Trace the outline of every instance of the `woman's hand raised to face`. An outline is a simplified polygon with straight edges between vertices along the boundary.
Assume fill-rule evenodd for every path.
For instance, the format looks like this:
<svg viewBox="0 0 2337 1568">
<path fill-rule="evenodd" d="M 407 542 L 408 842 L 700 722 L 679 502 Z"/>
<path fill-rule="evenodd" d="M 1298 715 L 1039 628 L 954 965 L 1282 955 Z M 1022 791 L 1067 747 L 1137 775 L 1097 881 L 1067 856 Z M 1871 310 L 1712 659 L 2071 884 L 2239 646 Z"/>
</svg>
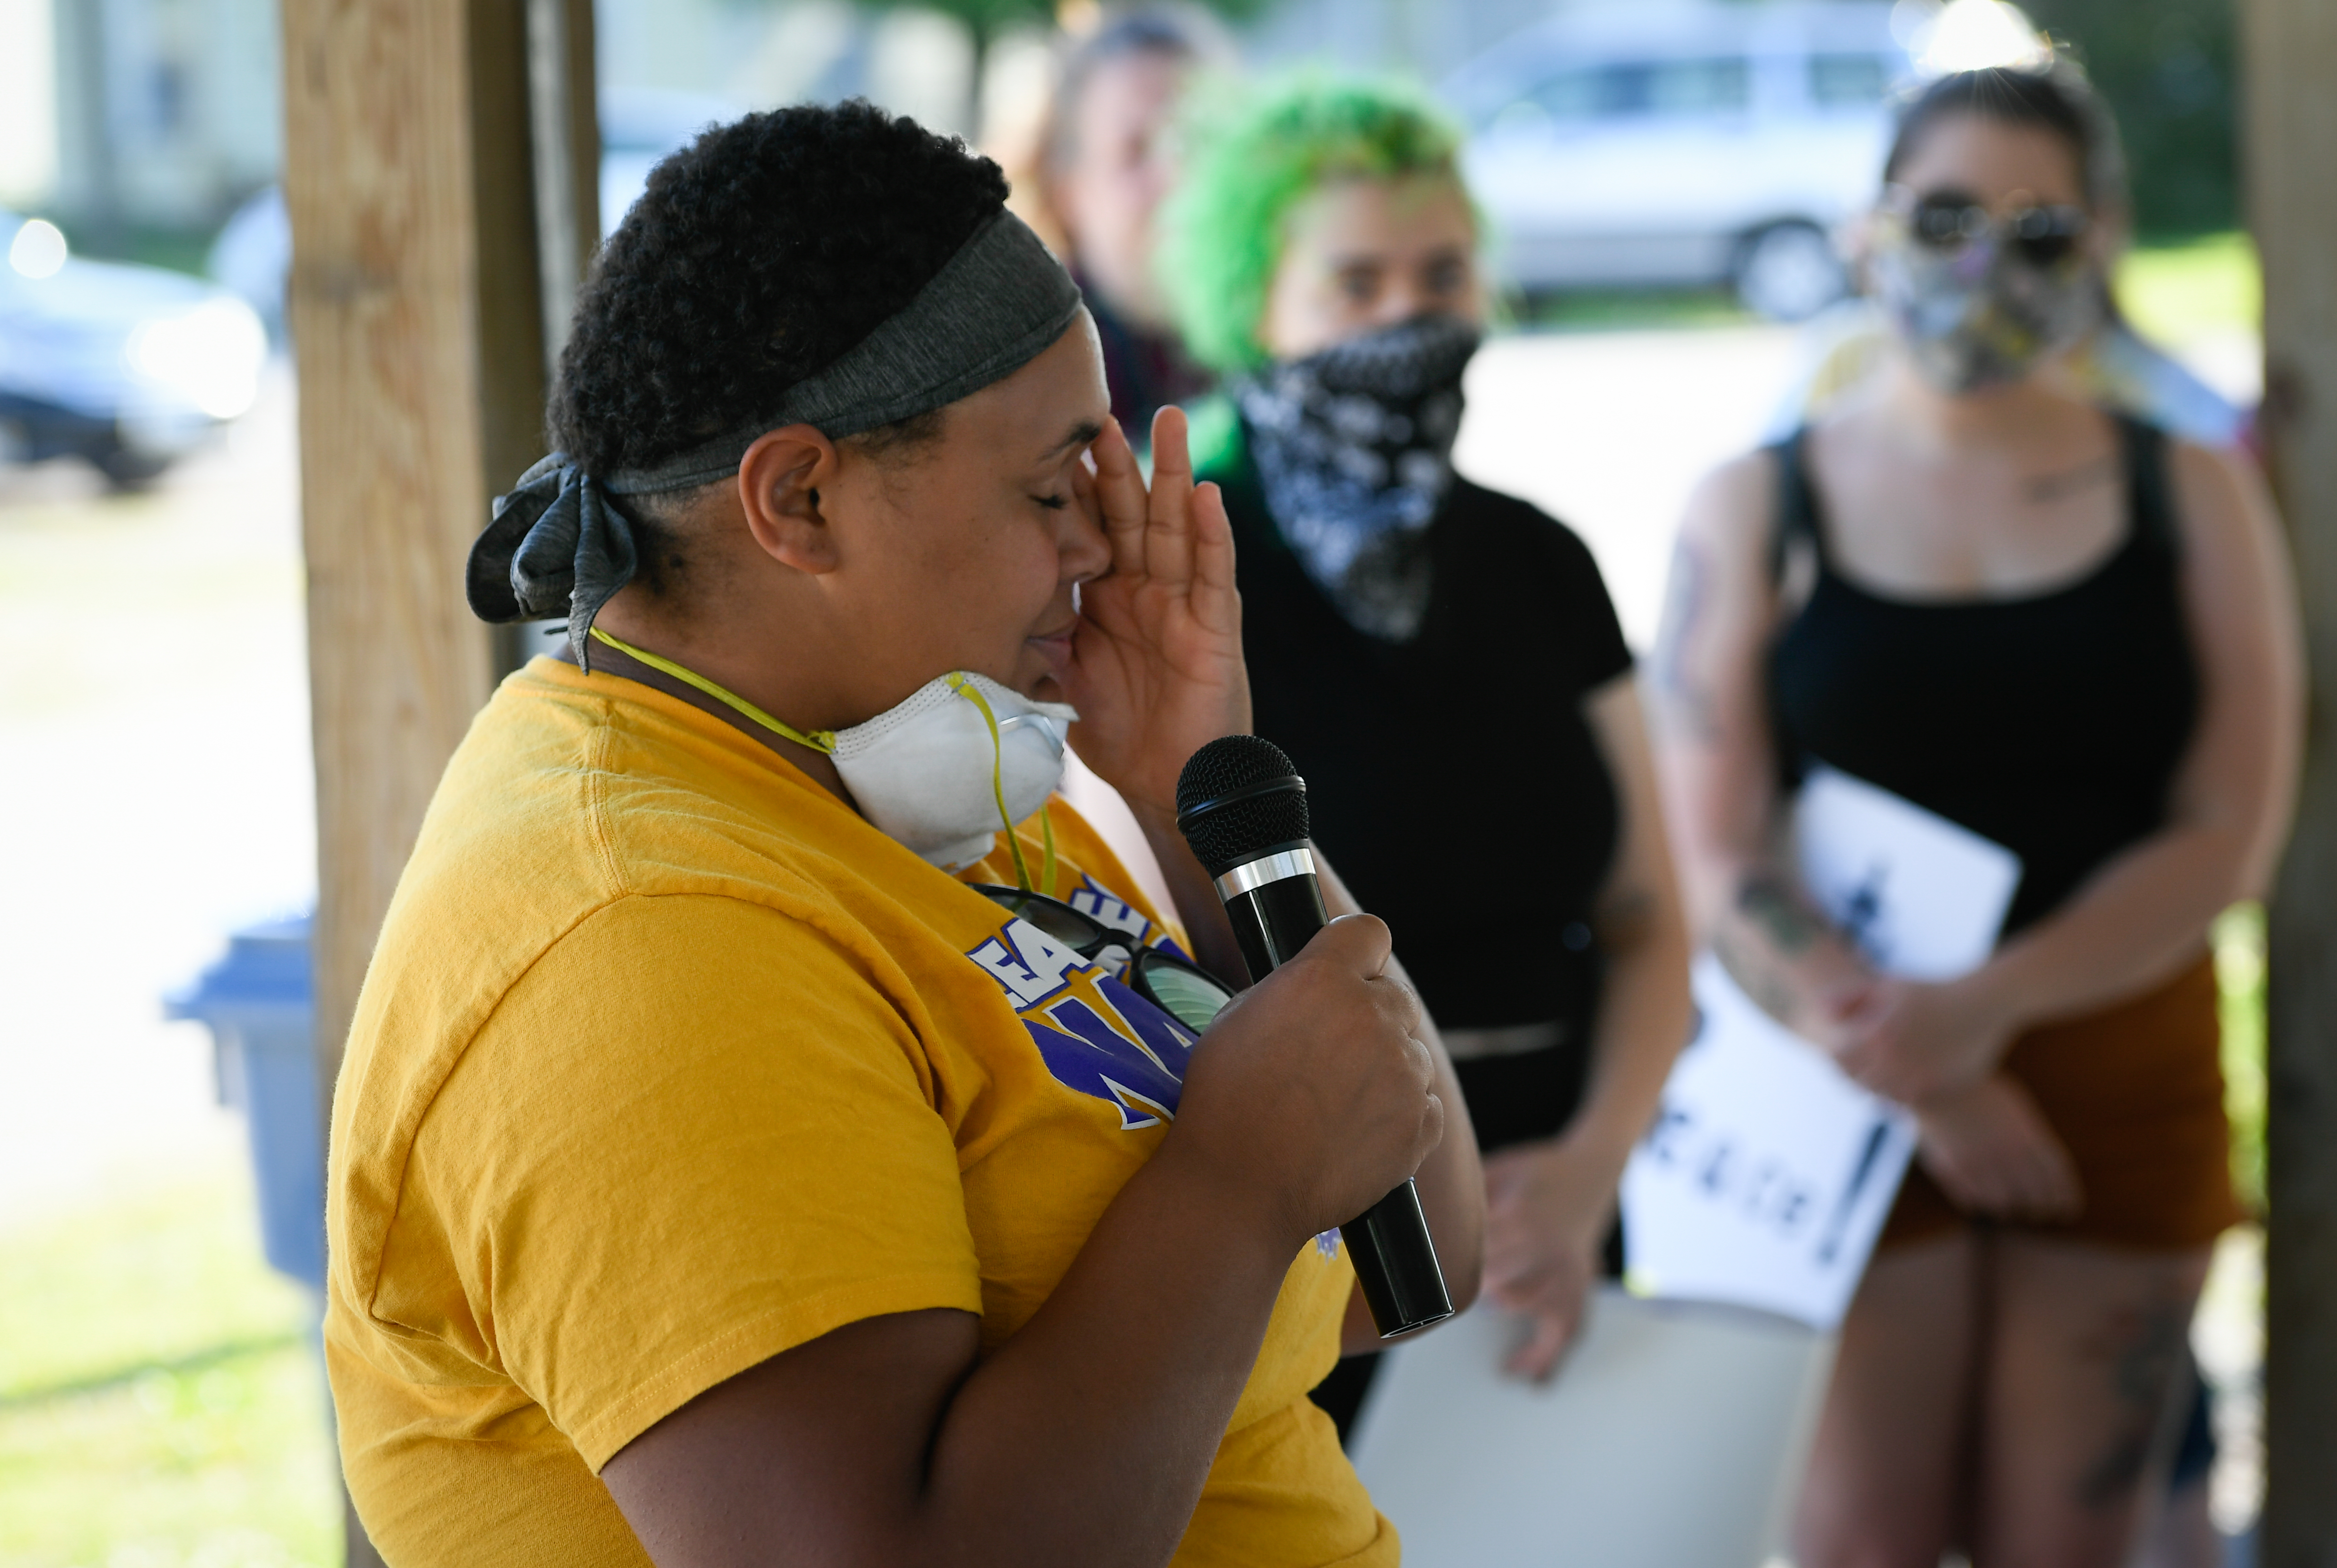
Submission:
<svg viewBox="0 0 2337 1568">
<path fill-rule="evenodd" d="M 1216 484 L 1194 485 L 1183 412 L 1166 407 L 1154 419 L 1153 476 L 1149 489 L 1125 435 L 1110 422 L 1093 444 L 1094 472 L 1075 482 L 1079 502 L 1099 520 L 1111 545 L 1111 566 L 1107 574 L 1082 585 L 1073 656 L 1062 684 L 1080 716 L 1071 737 L 1082 760 L 1140 811 L 1172 813 L 1178 774 L 1191 754 L 1208 741 L 1249 729 L 1251 717 L 1230 524 Z"/>
</svg>

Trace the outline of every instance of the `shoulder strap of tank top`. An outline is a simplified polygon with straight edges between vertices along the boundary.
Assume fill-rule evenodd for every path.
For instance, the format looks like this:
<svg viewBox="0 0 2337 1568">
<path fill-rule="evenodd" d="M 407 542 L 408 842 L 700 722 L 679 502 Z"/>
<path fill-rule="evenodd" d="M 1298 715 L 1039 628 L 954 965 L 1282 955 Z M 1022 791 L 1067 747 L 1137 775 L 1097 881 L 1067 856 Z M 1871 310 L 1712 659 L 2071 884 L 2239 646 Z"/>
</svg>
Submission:
<svg viewBox="0 0 2337 1568">
<path fill-rule="evenodd" d="M 1770 579 L 1773 585 L 1782 582 L 1790 548 L 1797 541 L 1806 541 L 1821 560 L 1824 558 L 1822 531 L 1817 525 L 1816 504 L 1806 465 L 1807 426 L 1802 426 L 1768 448 L 1777 463 L 1776 515 L 1769 546 Z"/>
<path fill-rule="evenodd" d="M 2121 412 L 2111 414 L 2117 427 L 2125 465 L 2131 525 L 2137 541 L 2156 551 L 2172 555 L 2179 551 L 2180 532 L 2174 511 L 2167 441 L 2159 428 Z"/>
</svg>

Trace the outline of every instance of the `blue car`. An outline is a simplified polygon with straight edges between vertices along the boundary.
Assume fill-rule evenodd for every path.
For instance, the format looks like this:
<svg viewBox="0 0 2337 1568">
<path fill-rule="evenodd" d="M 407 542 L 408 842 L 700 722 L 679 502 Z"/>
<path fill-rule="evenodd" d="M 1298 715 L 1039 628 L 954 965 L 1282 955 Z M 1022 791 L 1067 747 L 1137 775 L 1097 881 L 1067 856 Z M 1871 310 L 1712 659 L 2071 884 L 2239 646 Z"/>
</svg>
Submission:
<svg viewBox="0 0 2337 1568">
<path fill-rule="evenodd" d="M 0 462 L 29 463 L 68 454 L 88 460 L 119 487 L 148 482 L 254 402 L 269 348 L 258 314 L 235 295 L 196 278 L 156 268 L 76 258 L 54 225 L 0 209 Z"/>
</svg>

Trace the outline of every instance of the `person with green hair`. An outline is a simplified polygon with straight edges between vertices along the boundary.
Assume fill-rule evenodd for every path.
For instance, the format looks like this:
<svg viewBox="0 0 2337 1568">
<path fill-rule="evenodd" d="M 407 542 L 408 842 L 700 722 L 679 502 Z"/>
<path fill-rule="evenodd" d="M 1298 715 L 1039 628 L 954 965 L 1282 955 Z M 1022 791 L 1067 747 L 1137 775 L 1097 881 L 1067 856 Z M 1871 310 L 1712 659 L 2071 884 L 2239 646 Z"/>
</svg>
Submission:
<svg viewBox="0 0 2337 1568">
<path fill-rule="evenodd" d="M 1483 227 L 1459 170 L 1459 132 L 1416 91 L 1384 81 L 1306 74 L 1211 115 L 1164 214 L 1163 279 L 1192 351 L 1225 375 L 1226 394 L 1195 412 L 1198 473 L 1220 485 L 1235 534 L 1256 730 L 1286 749 L 1309 783 L 1315 839 L 1403 937 L 1417 986 L 1441 1022 L 1488 1163 L 1487 1295 L 1534 1321 L 1511 1370 L 1546 1378 L 1575 1333 L 1591 1281 L 1612 1268 L 1617 1185 L 1690 1025 L 1687 942 L 1628 650 L 1598 568 L 1579 537 L 1525 502 L 1475 486 L 1452 470 L 1464 370 L 1480 341 L 1490 290 L 1479 259 Z M 1345 1430 L 1374 1368 L 1358 1356 L 1315 1392 Z"/>
</svg>

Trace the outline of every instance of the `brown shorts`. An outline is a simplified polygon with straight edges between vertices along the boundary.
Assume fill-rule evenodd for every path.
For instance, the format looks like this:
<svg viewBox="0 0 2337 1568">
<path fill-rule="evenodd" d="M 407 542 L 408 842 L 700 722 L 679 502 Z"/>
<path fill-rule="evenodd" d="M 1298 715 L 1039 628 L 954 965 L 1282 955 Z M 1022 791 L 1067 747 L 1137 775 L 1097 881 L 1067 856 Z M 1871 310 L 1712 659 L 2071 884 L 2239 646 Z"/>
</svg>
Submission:
<svg viewBox="0 0 2337 1568">
<path fill-rule="evenodd" d="M 2072 1222 L 2020 1226 L 2039 1235 L 2154 1249 L 2189 1249 L 2205 1245 L 2244 1216 L 2232 1190 L 2220 1051 L 2217 987 L 2211 957 L 2204 956 L 2173 979 L 2142 995 L 2088 1016 L 2039 1027 L 2015 1039 L 2003 1067 L 2029 1091 L 2074 1160 L 2083 1193 L 2084 1208 Z M 1882 1247 L 1928 1239 L 1970 1222 L 1917 1161 L 1910 1167 L 1881 1237 Z"/>
</svg>

